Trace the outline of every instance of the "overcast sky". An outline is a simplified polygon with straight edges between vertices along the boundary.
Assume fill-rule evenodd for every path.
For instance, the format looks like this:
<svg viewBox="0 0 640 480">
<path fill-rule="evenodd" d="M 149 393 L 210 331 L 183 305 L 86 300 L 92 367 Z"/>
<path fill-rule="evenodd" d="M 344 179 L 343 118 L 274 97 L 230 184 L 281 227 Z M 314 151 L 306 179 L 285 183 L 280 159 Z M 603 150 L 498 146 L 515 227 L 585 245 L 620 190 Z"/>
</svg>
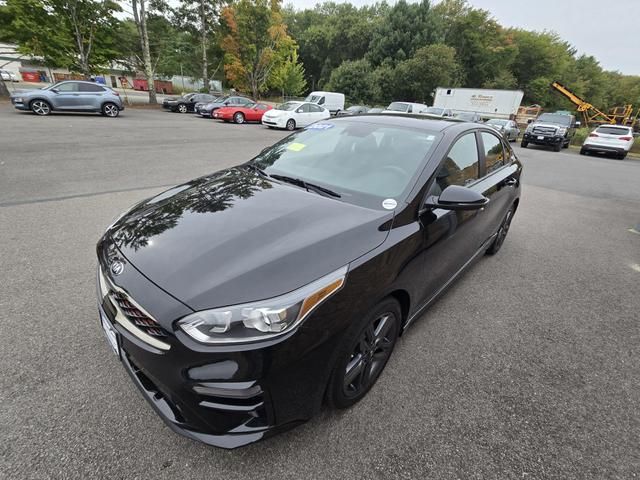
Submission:
<svg viewBox="0 0 640 480">
<path fill-rule="evenodd" d="M 640 0 L 469 0 L 470 5 L 487 10 L 503 25 L 533 30 L 553 30 L 577 48 L 579 52 L 594 55 L 605 69 L 616 70 L 626 74 L 640 75 Z M 297 8 L 311 7 L 319 2 L 315 0 L 284 0 L 284 4 L 292 4 Z M 371 0 L 351 0 L 352 4 L 359 5 L 375 3 Z M 392 0 L 387 0 L 391 3 L 396 3 Z"/>
</svg>

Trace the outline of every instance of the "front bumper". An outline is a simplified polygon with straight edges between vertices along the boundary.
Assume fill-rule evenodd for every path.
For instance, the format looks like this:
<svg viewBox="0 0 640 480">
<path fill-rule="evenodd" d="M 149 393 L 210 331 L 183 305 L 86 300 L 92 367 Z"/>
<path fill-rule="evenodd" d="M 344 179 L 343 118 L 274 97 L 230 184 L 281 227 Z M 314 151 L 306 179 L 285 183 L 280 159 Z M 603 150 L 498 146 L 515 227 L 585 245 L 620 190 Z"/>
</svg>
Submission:
<svg viewBox="0 0 640 480">
<path fill-rule="evenodd" d="M 565 137 L 561 135 L 541 135 L 530 133 L 525 132 L 523 136 L 522 141 L 534 144 L 541 145 L 549 145 L 556 146 L 559 144 L 564 143 Z"/>
<path fill-rule="evenodd" d="M 212 115 L 212 111 L 210 110 L 204 109 L 200 109 L 196 112 L 203 117 L 205 117 L 210 118 Z"/>
<path fill-rule="evenodd" d="M 225 448 L 234 448 L 248 444 L 295 426 L 307 420 L 320 409 L 325 385 L 330 373 L 328 367 L 333 350 L 333 339 L 318 340 L 317 334 L 299 329 L 279 339 L 246 345 L 226 346 L 209 346 L 197 343 L 180 330 L 174 328 L 174 321 L 192 311 L 156 287 L 131 265 L 126 263 L 125 272 L 116 278 L 107 272 L 107 282 L 139 301 L 166 331 L 167 337 L 163 339 L 169 347 L 163 350 L 144 342 L 118 321 L 118 311 L 108 297 L 103 297 L 98 285 L 99 310 L 116 332 L 121 362 L 145 398 L 168 426 L 176 432 L 209 445 Z M 108 272 L 106 258 L 103 254 L 100 260 L 101 271 Z"/>
<path fill-rule="evenodd" d="M 269 126 L 277 128 L 285 128 L 286 126 L 286 122 L 284 119 L 278 118 L 265 118 L 264 115 L 261 121 L 263 125 Z"/>
<path fill-rule="evenodd" d="M 30 110 L 28 104 L 28 102 L 20 101 L 22 102 L 17 102 L 15 98 L 11 98 L 11 102 L 15 109 L 27 111 Z"/>
</svg>

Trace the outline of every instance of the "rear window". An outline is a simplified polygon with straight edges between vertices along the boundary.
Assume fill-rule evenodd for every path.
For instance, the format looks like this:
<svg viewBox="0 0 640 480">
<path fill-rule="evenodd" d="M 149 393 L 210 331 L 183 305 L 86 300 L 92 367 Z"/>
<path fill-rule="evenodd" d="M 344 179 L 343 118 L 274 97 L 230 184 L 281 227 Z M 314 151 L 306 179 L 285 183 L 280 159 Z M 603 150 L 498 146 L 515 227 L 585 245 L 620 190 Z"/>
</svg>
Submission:
<svg viewBox="0 0 640 480">
<path fill-rule="evenodd" d="M 599 133 L 605 134 L 622 136 L 630 134 L 630 130 L 626 128 L 615 127 L 609 126 L 602 126 L 595 130 Z"/>
</svg>

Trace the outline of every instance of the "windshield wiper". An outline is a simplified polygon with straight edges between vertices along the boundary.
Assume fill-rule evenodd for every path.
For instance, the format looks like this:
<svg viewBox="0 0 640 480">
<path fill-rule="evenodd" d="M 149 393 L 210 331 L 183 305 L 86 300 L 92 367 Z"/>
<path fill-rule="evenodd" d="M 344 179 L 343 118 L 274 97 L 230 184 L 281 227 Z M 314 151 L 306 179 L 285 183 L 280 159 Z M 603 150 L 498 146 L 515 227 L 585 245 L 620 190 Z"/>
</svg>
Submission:
<svg viewBox="0 0 640 480">
<path fill-rule="evenodd" d="M 273 174 L 275 175 L 271 175 L 272 178 L 305 188 L 307 190 L 313 190 L 319 193 L 327 195 L 336 198 L 341 198 L 340 194 L 336 192 L 321 186 L 311 183 L 305 181 L 301 179 L 283 175 Z"/>
</svg>

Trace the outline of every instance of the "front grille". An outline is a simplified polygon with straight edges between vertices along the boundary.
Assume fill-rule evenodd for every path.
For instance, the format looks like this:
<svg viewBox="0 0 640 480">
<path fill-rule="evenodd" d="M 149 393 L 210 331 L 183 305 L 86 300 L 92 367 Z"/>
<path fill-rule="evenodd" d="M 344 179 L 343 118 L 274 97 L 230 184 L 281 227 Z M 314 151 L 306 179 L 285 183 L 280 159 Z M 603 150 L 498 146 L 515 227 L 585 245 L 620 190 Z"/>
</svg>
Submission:
<svg viewBox="0 0 640 480">
<path fill-rule="evenodd" d="M 533 134 L 540 135 L 555 135 L 557 131 L 558 130 L 554 127 L 538 126 L 534 126 L 533 130 Z"/>
<path fill-rule="evenodd" d="M 116 303 L 119 309 L 128 320 L 145 333 L 151 336 L 159 338 L 165 338 L 167 335 L 158 323 L 152 318 L 140 310 L 129 298 L 124 292 L 114 291 L 111 295 L 112 300 Z"/>
</svg>

